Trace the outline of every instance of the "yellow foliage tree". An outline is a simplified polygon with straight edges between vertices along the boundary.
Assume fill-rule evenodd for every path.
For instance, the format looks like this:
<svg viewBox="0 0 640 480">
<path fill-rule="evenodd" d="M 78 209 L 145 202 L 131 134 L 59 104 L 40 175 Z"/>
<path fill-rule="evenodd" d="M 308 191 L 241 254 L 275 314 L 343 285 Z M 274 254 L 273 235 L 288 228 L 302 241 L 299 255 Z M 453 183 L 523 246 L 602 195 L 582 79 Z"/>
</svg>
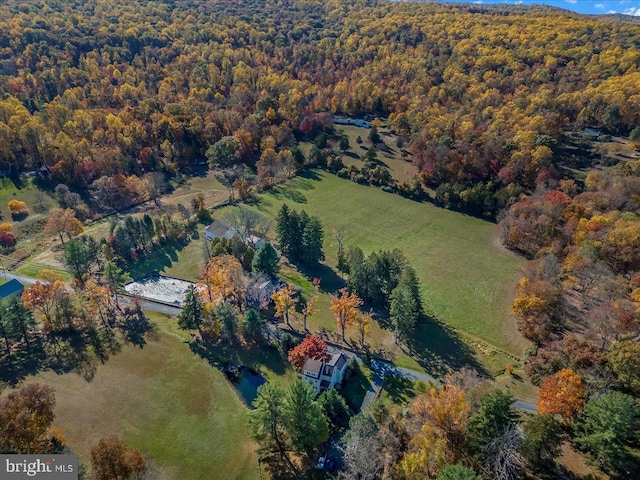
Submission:
<svg viewBox="0 0 640 480">
<path fill-rule="evenodd" d="M 371 329 L 372 317 L 371 315 L 366 313 L 358 312 L 355 318 L 355 324 L 360 335 L 361 341 L 361 345 L 364 346 L 365 339 L 365 335 L 370 333 Z"/>
<path fill-rule="evenodd" d="M 303 321 L 303 325 L 304 331 L 307 331 L 307 318 L 318 311 L 318 309 L 314 307 L 320 297 L 318 295 L 314 295 L 308 299 L 306 304 L 302 310 Z"/>
<path fill-rule="evenodd" d="M 4 232 L 8 233 L 13 231 L 13 227 L 11 223 L 7 222 L 3 222 L 1 223 L 0 224 L 0 232 Z"/>
<path fill-rule="evenodd" d="M 238 305 L 243 301 L 245 293 L 243 268 L 239 261 L 232 255 L 222 255 L 211 258 L 203 268 L 200 273 L 199 277 L 204 283 L 203 287 L 200 291 L 205 295 L 206 300 L 213 302 L 217 299 L 224 301 L 232 300 Z"/>
<path fill-rule="evenodd" d="M 8 202 L 8 206 L 9 210 L 12 215 L 22 215 L 28 213 L 28 211 L 26 203 L 22 201 L 16 200 L 12 200 Z"/>
<path fill-rule="evenodd" d="M 439 390 L 433 388 L 427 392 L 416 397 L 411 406 L 411 413 L 420 426 L 410 442 L 410 448 L 399 463 L 398 468 L 401 478 L 409 480 L 429 478 L 433 478 L 444 465 L 456 462 L 461 456 L 470 412 L 471 408 L 462 389 L 456 386 L 447 386 Z"/>
<path fill-rule="evenodd" d="M 280 289 L 272 294 L 272 299 L 275 305 L 275 314 L 276 318 L 283 318 L 289 327 L 291 327 L 290 320 L 290 315 L 294 313 L 297 302 L 296 293 L 292 286 L 288 285 L 285 287 Z"/>
</svg>

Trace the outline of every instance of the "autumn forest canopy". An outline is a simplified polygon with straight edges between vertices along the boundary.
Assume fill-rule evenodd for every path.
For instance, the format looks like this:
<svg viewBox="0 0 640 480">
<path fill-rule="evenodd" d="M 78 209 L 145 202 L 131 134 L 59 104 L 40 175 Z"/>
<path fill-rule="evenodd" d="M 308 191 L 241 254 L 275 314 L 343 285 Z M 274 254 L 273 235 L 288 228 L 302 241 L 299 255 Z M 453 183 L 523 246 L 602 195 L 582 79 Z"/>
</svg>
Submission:
<svg viewBox="0 0 640 480">
<path fill-rule="evenodd" d="M 91 382 L 99 365 L 120 351 L 119 340 L 142 348 L 158 323 L 192 340 L 185 362 L 195 354 L 236 377 L 242 365 L 228 365 L 228 359 L 265 367 L 268 382 L 256 391 L 255 408 L 238 444 L 252 436 L 275 478 L 313 469 L 327 439 L 341 433 L 349 454 L 341 468 L 344 479 L 474 478 L 511 479 L 525 471 L 543 475 L 561 472 L 554 463 L 567 439 L 612 478 L 632 478 L 640 466 L 640 114 L 640 26 L 617 19 L 592 18 L 546 7 L 460 5 L 369 0 L 1 0 L 0 5 L 0 176 L 8 214 L 0 223 L 0 257 L 11 255 L 26 268 L 60 260 L 21 295 L 0 304 L 0 374 L 25 379 L 31 370 L 78 371 Z M 65 439 L 50 427 L 56 400 L 50 388 L 31 385 L 0 399 L 0 451 L 58 451 Z M 149 323 L 137 298 L 123 309 L 124 285 L 153 271 L 202 282 L 190 288 L 176 323 L 156 314 Z M 447 351 L 444 387 L 391 379 L 366 413 L 348 418 L 366 403 L 373 346 L 393 348 L 396 363 L 435 374 L 436 347 Z M 350 361 L 344 388 L 320 395 L 300 379 L 286 388 L 271 379 L 298 376 L 308 360 L 330 360 L 326 338 L 361 352 L 363 362 Z M 515 397 L 497 390 L 467 366 L 478 366 L 464 351 L 484 360 L 498 352 L 521 364 L 500 364 L 495 376 L 530 380 L 539 390 L 538 415 L 519 419 L 512 408 Z M 124 479 L 146 471 L 148 456 L 114 438 L 103 438 L 90 450 L 94 478 L 112 478 L 102 462 L 121 453 Z M 529 259 L 516 286 L 511 262 L 490 270 L 502 245 Z M 531 346 L 521 358 L 500 349 L 517 329 Z M 96 356 L 72 355 L 63 363 L 59 348 L 73 336 Z M 498 226 L 422 204 L 427 201 L 497 222 Z M 43 397 L 33 426 L 18 425 Z M 233 442 L 228 442 L 229 458 L 241 465 Z M 280 319 L 282 326 L 264 328 L 263 318 Z M 449 250 L 432 248 L 448 242 L 460 244 Z M 239 426 L 222 408 L 227 425 Z M 321 326 L 318 338 L 306 327 Z"/>
<path fill-rule="evenodd" d="M 14 173 L 46 167 L 54 180 L 82 194 L 92 191 L 103 209 L 134 201 L 137 178 L 150 171 L 182 172 L 207 159 L 221 165 L 244 163 L 257 169 L 261 183 L 268 185 L 279 171 L 295 169 L 297 159 L 289 153 L 298 140 L 332 128 L 329 113 L 388 117 L 394 130 L 405 139 L 421 175 L 415 180 L 435 189 L 445 204 L 492 216 L 512 199 L 555 176 L 564 129 L 590 126 L 611 134 L 628 135 L 640 122 L 640 29 L 635 25 L 602 21 L 543 8 L 507 10 L 377 1 L 186 2 L 106 1 L 7 1 L 0 8 L 0 168 Z M 111 192 L 110 198 L 100 198 L 105 189 Z"/>
</svg>

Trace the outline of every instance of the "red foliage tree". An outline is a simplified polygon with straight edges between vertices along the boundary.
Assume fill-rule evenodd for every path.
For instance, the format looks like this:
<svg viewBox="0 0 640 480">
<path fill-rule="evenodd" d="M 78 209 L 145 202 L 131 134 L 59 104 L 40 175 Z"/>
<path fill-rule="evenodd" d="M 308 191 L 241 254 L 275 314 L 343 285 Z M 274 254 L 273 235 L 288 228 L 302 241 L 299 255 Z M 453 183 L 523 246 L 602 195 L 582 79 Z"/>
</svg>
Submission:
<svg viewBox="0 0 640 480">
<path fill-rule="evenodd" d="M 0 246 L 7 248 L 16 246 L 16 241 L 14 236 L 10 233 L 6 232 L 0 232 Z"/>
<path fill-rule="evenodd" d="M 306 360 L 310 358 L 326 361 L 329 357 L 327 350 L 327 344 L 321 338 L 308 334 L 301 344 L 291 350 L 288 355 L 288 360 L 297 370 L 301 371 Z"/>
<path fill-rule="evenodd" d="M 305 116 L 300 125 L 300 130 L 304 135 L 308 135 L 312 131 L 314 126 L 314 122 L 312 118 L 308 116 Z"/>
</svg>

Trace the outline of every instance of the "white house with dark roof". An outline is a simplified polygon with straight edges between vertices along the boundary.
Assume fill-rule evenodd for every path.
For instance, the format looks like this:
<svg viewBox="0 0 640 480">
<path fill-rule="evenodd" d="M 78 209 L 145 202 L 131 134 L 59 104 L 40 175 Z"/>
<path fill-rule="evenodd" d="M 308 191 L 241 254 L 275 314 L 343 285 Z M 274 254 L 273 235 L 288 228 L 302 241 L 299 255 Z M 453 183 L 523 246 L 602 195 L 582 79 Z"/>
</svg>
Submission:
<svg viewBox="0 0 640 480">
<path fill-rule="evenodd" d="M 321 393 L 334 387 L 337 385 L 341 385 L 348 365 L 348 358 L 343 352 L 332 354 L 328 361 L 317 360 L 311 358 L 306 360 L 303 367 L 302 378 L 313 387 L 316 392 Z"/>
</svg>

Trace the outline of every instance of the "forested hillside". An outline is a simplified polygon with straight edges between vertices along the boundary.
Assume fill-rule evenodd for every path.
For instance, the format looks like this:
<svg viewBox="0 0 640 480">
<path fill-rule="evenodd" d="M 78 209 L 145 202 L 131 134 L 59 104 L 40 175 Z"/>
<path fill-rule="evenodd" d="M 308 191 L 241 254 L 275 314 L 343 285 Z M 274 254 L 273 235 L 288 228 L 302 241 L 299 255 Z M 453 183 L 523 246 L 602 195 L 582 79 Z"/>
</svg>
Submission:
<svg viewBox="0 0 640 480">
<path fill-rule="evenodd" d="M 208 148 L 221 141 L 215 163 L 256 163 L 263 185 L 300 167 L 301 159 L 290 151 L 299 138 L 331 127 L 330 113 L 387 115 L 394 129 L 409 142 L 414 162 L 421 168 L 421 181 L 437 190 L 439 199 L 454 207 L 492 216 L 512 198 L 557 175 L 553 165 L 561 159 L 562 131 L 569 127 L 598 127 L 611 134 L 628 134 L 640 121 L 640 28 L 630 24 L 603 21 L 542 8 L 512 10 L 370 1 L 165 1 L 6 1 L 0 7 L 0 169 L 16 171 L 47 167 L 55 180 L 81 193 L 91 190 L 103 208 L 118 208 L 144 195 L 138 177 L 149 171 L 177 172 L 204 160 Z"/>
</svg>

